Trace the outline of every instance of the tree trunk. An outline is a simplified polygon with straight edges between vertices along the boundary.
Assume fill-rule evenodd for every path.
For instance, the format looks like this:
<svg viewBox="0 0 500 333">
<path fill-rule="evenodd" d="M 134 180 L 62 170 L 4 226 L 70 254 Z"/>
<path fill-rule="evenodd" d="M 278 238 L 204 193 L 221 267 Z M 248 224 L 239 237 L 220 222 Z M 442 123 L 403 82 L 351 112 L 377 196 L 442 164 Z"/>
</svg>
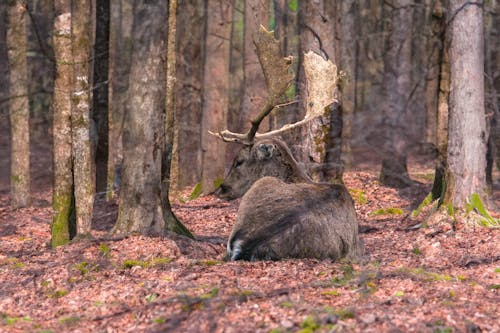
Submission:
<svg viewBox="0 0 500 333">
<path fill-rule="evenodd" d="M 77 226 L 77 236 L 85 237 L 90 234 L 95 190 L 95 175 L 92 160 L 90 132 L 90 114 L 91 92 L 92 83 L 89 79 L 89 67 L 91 44 L 91 9 L 90 0 L 72 1 L 72 11 L 71 28 L 73 63 L 72 115 L 71 114 L 73 163 L 74 173 L 74 184 Z"/>
<path fill-rule="evenodd" d="M 258 31 L 260 24 L 268 29 L 269 21 L 269 13 L 270 7 L 269 0 L 246 0 L 244 3 L 244 33 L 243 68 L 244 72 L 243 83 L 243 95 L 241 101 L 241 106 L 239 112 L 239 125 L 236 129 L 237 132 L 246 132 L 250 127 L 250 121 L 258 114 L 265 104 L 267 95 L 266 83 L 264 77 L 255 49 L 253 42 L 253 34 Z M 265 123 L 261 125 L 261 132 L 269 131 L 269 127 Z"/>
<path fill-rule="evenodd" d="M 290 55 L 299 60 L 299 46 L 300 48 L 298 25 L 298 4 L 297 0 L 274 0 L 275 17 L 277 38 L 280 42 L 283 57 Z M 270 127 L 273 129 L 278 129 L 287 124 L 293 123 L 300 120 L 304 116 L 305 110 L 300 107 L 298 102 L 273 111 L 270 115 Z M 296 98 L 298 82 L 298 74 L 299 62 L 298 60 L 293 63 L 291 67 L 297 78 L 292 82 L 286 94 L 286 100 L 292 100 Z M 291 143 L 298 139 L 299 134 L 294 132 L 283 136 L 285 140 L 292 147 Z"/>
<path fill-rule="evenodd" d="M 203 41 L 206 15 L 203 6 L 203 1 L 199 0 L 180 1 L 178 8 L 178 25 L 183 28 L 177 30 L 177 68 L 176 72 L 177 80 L 175 102 L 176 100 L 177 138 L 178 146 L 176 163 L 178 171 L 177 187 L 182 188 L 196 184 L 201 179 L 202 159 L 201 139 L 202 109 L 203 58 Z"/>
<path fill-rule="evenodd" d="M 489 121 L 489 130 L 490 134 L 488 142 L 487 167 L 486 174 L 488 186 L 491 190 L 493 187 L 493 172 L 495 168 L 495 157 L 497 160 L 497 169 L 500 169 L 500 159 L 498 155 L 500 151 L 500 102 L 499 98 L 500 90 L 500 47 L 497 40 L 500 35 L 500 2 L 498 0 L 494 1 L 486 2 L 484 11 L 485 15 L 485 76 L 487 81 L 486 88 L 486 111 Z"/>
<path fill-rule="evenodd" d="M 244 63 L 245 37 L 245 0 L 233 0 L 233 21 L 231 29 L 229 74 L 231 84 L 229 87 L 227 122 L 227 129 L 234 131 L 241 131 L 245 124 L 248 123 L 248 119 L 245 120 L 240 113 L 245 89 L 244 84 Z M 241 147 L 239 144 L 228 144 L 226 154 L 227 160 L 232 160 Z"/>
<path fill-rule="evenodd" d="M 384 61 L 385 74 L 384 79 L 385 93 L 383 127 L 385 133 L 382 166 L 379 178 L 383 184 L 395 187 L 403 187 L 411 184 L 407 169 L 407 159 L 409 124 L 408 106 L 412 87 L 411 83 L 412 54 L 411 50 L 412 38 L 412 24 L 413 14 L 410 0 L 399 0 L 394 2 L 388 46 Z"/>
<path fill-rule="evenodd" d="M 30 122 L 32 142 L 45 142 L 50 133 L 51 117 L 50 106 L 52 103 L 52 95 L 54 80 L 54 56 L 50 41 L 52 37 L 51 34 L 54 16 L 53 6 L 54 0 L 27 0 L 26 2 L 30 20 L 27 21 L 28 37 L 28 58 L 27 62 L 30 79 L 28 85 L 30 100 Z"/>
<path fill-rule="evenodd" d="M 437 157 L 434 181 L 433 187 L 431 192 L 433 201 L 439 198 L 442 203 L 445 186 L 445 175 L 448 146 L 448 130 L 449 108 L 448 103 L 450 91 L 450 74 L 449 53 L 448 49 L 449 45 L 449 36 L 448 32 L 446 35 L 441 35 L 442 45 L 439 58 L 440 67 L 439 80 L 439 89 L 437 109 L 436 130 L 436 141 Z"/>
<path fill-rule="evenodd" d="M 445 196 L 444 203 L 463 208 L 471 197 L 472 194 L 477 194 L 483 199 L 487 199 L 486 170 L 486 146 L 488 138 L 485 117 L 484 90 L 484 47 L 483 16 L 482 7 L 476 3 L 472 3 L 461 0 L 450 0 L 449 7 L 450 21 L 450 78 L 449 119 L 449 130 Z"/>
<path fill-rule="evenodd" d="M 71 10 L 70 0 L 56 1 L 53 35 L 53 44 L 56 63 L 56 76 L 54 84 L 53 109 L 53 159 L 54 163 L 53 204 L 54 213 L 51 228 L 51 242 L 53 248 L 68 243 L 71 237 L 70 230 L 72 210 L 72 204 L 74 197 L 73 188 L 71 144 L 71 88 L 72 74 L 71 31 Z"/>
<path fill-rule="evenodd" d="M 109 104 L 109 142 L 114 143 L 108 146 L 108 181 L 107 200 L 111 199 L 114 195 L 114 190 L 118 188 L 121 182 L 121 172 L 123 156 L 122 140 L 123 120 L 125 106 L 127 102 L 127 95 L 129 83 L 130 64 L 131 54 L 131 32 L 133 20 L 132 5 L 133 7 L 133 0 L 111 0 L 110 35 L 110 70 L 109 99 L 111 102 Z"/>
<path fill-rule="evenodd" d="M 0 107 L 4 108 L 4 105 L 7 105 L 8 97 L 8 80 L 9 76 L 8 71 L 8 58 L 7 47 L 0 47 Z M 7 3 L 3 1 L 0 1 L 0 45 L 6 45 L 7 16 Z"/>
<path fill-rule="evenodd" d="M 162 185 L 161 192 L 161 203 L 163 218 L 166 224 L 166 230 L 194 238 L 187 228 L 179 221 L 172 211 L 169 198 L 171 167 L 172 157 L 174 145 L 175 111 L 175 103 L 176 65 L 176 24 L 177 0 L 169 0 L 168 30 L 168 35 L 166 71 L 166 102 L 165 106 L 166 110 L 165 121 L 165 144 L 163 154 L 161 170 L 161 181 Z"/>
<path fill-rule="evenodd" d="M 110 0 L 96 0 L 96 30 L 95 35 L 93 77 L 94 84 L 93 95 L 93 104 L 92 115 L 95 123 L 97 135 L 97 141 L 95 153 L 96 179 L 96 191 L 103 192 L 113 184 L 107 184 L 108 156 L 109 117 L 108 110 L 108 68 L 109 51 L 110 13 Z"/>
<path fill-rule="evenodd" d="M 24 207 L 30 204 L 30 159 L 29 112 L 27 64 L 26 19 L 27 14 L 25 5 L 21 1 L 13 0 L 9 0 L 7 10 L 7 18 L 8 22 L 6 39 L 8 51 L 9 77 L 9 107 L 11 131 L 11 166 L 10 170 L 11 180 L 11 203 L 14 208 Z"/>
<path fill-rule="evenodd" d="M 133 45 L 129 87 L 125 113 L 123 132 L 123 182 L 120 194 L 119 216 L 112 233 L 119 234 L 139 233 L 144 234 L 164 234 L 166 230 L 161 204 L 161 174 L 164 145 L 165 123 L 164 115 L 165 107 L 165 65 L 164 60 L 166 48 L 167 24 L 168 2 L 161 0 L 136 0 L 134 6 L 134 19 L 132 35 L 132 41 Z"/>
<path fill-rule="evenodd" d="M 427 42 L 427 48 L 430 53 L 427 73 L 426 77 L 425 96 L 426 131 L 425 138 L 425 143 L 430 145 L 437 146 L 437 125 L 438 121 L 437 108 L 439 96 L 439 84 L 440 62 L 443 48 L 444 48 L 442 35 L 443 15 L 444 15 L 441 1 L 436 1 L 432 10 L 432 16 L 431 20 L 432 30 Z"/>
<path fill-rule="evenodd" d="M 300 3 L 299 22 L 301 56 L 303 60 L 299 72 L 299 90 L 301 98 L 301 105 L 307 110 L 315 108 L 326 108 L 336 99 L 340 98 L 337 88 L 337 68 L 334 64 L 336 59 L 335 24 L 336 1 L 321 1 L 317 2 L 309 0 Z M 318 118 L 308 123 L 301 128 L 299 137 L 300 145 L 291 147 L 299 162 L 303 163 L 310 175 L 317 181 L 332 180 L 324 178 L 328 176 L 340 180 L 343 168 L 340 159 L 340 150 L 336 150 L 332 143 L 340 144 L 339 140 L 333 140 L 333 136 L 341 134 L 341 129 L 334 130 L 330 125 L 342 123 L 341 116 L 338 112 L 343 109 L 337 105 L 325 112 L 323 117 Z M 315 76 L 314 71 L 307 72 L 307 59 L 305 54 L 309 51 L 313 51 L 325 59 L 331 61 L 332 68 L 328 67 L 327 71 L 323 73 L 325 77 Z M 317 105 L 318 93 L 329 95 L 330 101 L 325 105 Z M 316 88 L 323 84 L 330 87 L 331 91 L 321 92 Z M 330 161 L 326 164 L 326 155 L 328 151 Z M 338 119 L 331 119 L 332 116 L 340 116 Z M 338 161 L 333 160 L 334 156 L 339 157 Z"/>
<path fill-rule="evenodd" d="M 217 131 L 226 127 L 226 117 L 228 106 L 229 66 L 231 22 L 232 18 L 232 7 L 229 1 L 208 0 L 206 10 L 207 14 L 205 44 L 205 57 L 203 87 L 203 99 L 202 136 L 202 189 L 203 193 L 208 193 L 213 191 L 217 185 L 224 177 L 225 169 L 226 143 L 211 135 L 207 131 Z"/>
<path fill-rule="evenodd" d="M 351 141 L 352 139 L 352 123 L 355 110 L 356 92 L 356 66 L 358 37 L 356 32 L 357 22 L 356 24 L 357 12 L 356 0 L 345 0 L 338 2 L 339 9 L 338 28 L 338 33 L 340 37 L 339 58 L 339 69 L 345 73 L 346 77 L 341 85 L 342 103 L 342 161 L 346 167 L 350 167 L 352 163 Z"/>
</svg>

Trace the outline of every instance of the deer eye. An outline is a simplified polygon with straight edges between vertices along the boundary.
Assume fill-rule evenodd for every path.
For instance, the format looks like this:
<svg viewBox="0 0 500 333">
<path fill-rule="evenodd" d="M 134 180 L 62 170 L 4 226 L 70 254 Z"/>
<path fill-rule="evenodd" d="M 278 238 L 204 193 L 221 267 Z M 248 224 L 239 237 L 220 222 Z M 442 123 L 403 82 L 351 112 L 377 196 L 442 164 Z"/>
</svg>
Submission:
<svg viewBox="0 0 500 333">
<path fill-rule="evenodd" d="M 234 164 L 234 168 L 238 168 L 242 163 L 243 165 L 244 160 L 242 159 L 238 159 L 236 160 L 235 160 Z"/>
</svg>

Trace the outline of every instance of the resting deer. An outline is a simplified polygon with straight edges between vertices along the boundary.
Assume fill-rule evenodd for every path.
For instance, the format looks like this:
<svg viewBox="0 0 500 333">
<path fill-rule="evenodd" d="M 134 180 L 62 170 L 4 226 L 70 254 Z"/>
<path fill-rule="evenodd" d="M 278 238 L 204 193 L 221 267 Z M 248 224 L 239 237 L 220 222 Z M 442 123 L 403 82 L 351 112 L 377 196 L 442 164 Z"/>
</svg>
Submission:
<svg viewBox="0 0 500 333">
<path fill-rule="evenodd" d="M 261 122 L 277 104 L 279 96 L 285 91 L 289 83 L 288 68 L 287 62 L 275 59 L 281 66 L 281 72 L 275 72 L 274 76 L 281 76 L 281 81 L 266 80 L 270 88 L 270 95 L 264 108 L 258 116 L 251 121 L 252 126 L 246 134 L 233 133 L 226 130 L 215 134 L 223 140 L 243 143 L 245 145 L 240 151 L 234 161 L 231 169 L 218 192 L 219 196 L 226 199 L 233 199 L 243 195 L 234 226 L 227 244 L 227 260 L 277 260 L 283 258 L 314 258 L 335 260 L 343 257 L 355 258 L 362 254 L 362 245 L 358 235 L 358 225 L 353 201 L 344 185 L 327 183 L 314 183 L 297 162 L 284 142 L 272 137 L 275 133 L 258 134 L 257 130 Z M 266 70 L 269 66 L 269 55 L 261 59 L 258 42 L 256 42 L 259 58 L 267 79 Z M 276 47 L 275 55 L 280 53 Z M 268 41 L 265 45 L 273 44 Z"/>
</svg>

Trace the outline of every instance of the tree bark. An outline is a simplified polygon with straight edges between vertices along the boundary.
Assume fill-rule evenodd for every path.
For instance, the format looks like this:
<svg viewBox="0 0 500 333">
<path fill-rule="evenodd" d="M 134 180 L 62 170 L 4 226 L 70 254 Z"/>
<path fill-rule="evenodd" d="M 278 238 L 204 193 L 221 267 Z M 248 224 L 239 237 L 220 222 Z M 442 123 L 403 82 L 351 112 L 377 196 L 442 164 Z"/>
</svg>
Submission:
<svg viewBox="0 0 500 333">
<path fill-rule="evenodd" d="M 56 1 L 55 10 L 55 17 L 53 33 L 53 44 L 56 63 L 56 76 L 54 84 L 53 109 L 53 159 L 54 163 L 53 198 L 53 205 L 54 213 L 51 226 L 51 246 L 56 247 L 68 243 L 71 237 L 70 230 L 72 210 L 72 202 L 74 201 L 71 146 L 71 85 L 73 73 L 71 46 L 71 10 L 70 0 Z"/>
<path fill-rule="evenodd" d="M 49 137 L 51 121 L 51 116 L 50 107 L 52 103 L 52 95 L 54 80 L 54 57 L 52 47 L 50 43 L 54 17 L 54 0 L 25 0 L 28 11 L 27 31 L 28 35 L 27 43 L 29 52 L 27 62 L 30 79 L 28 85 L 30 100 L 30 126 L 32 130 L 31 135 L 33 142 L 44 142 Z"/>
<path fill-rule="evenodd" d="M 358 38 L 356 29 L 357 25 L 356 20 L 358 11 L 356 1 L 352 0 L 346 0 L 338 2 L 339 9 L 338 28 L 338 33 L 340 37 L 339 58 L 339 69 L 345 73 L 345 77 L 341 86 L 342 104 L 342 160 L 346 168 L 352 166 L 352 150 L 351 146 L 352 134 L 352 126 L 355 109 L 356 95 L 356 72 L 357 48 Z"/>
<path fill-rule="evenodd" d="M 166 227 L 161 205 L 161 192 L 162 188 L 161 179 L 165 129 L 165 64 L 164 60 L 166 48 L 167 24 L 168 2 L 161 0 L 136 0 L 134 6 L 134 19 L 132 35 L 132 41 L 133 45 L 129 87 L 125 113 L 123 132 L 123 182 L 120 194 L 119 216 L 112 232 L 116 234 L 127 234 L 134 233 L 160 235 L 166 233 Z"/>
<path fill-rule="evenodd" d="M 72 39 L 73 71 L 72 112 L 71 118 L 72 132 L 72 142 L 74 177 L 74 184 L 77 226 L 77 236 L 84 237 L 90 234 L 95 190 L 95 176 L 92 158 L 90 132 L 90 114 L 91 92 L 92 83 L 89 79 L 89 67 L 91 44 L 91 7 L 90 0 L 72 1 L 71 35 Z"/>
<path fill-rule="evenodd" d="M 26 8 L 21 1 L 13 0 L 8 0 L 7 15 L 8 22 L 6 39 L 8 51 L 9 79 L 9 108 L 11 131 L 11 163 L 10 167 L 11 181 L 11 203 L 14 208 L 24 207 L 30 204 L 30 161 L 29 110 L 28 87 L 27 60 L 26 23 Z"/>
<path fill-rule="evenodd" d="M 122 138 L 124 110 L 127 102 L 127 93 L 129 84 L 129 80 L 131 53 L 131 31 L 133 23 L 133 14 L 132 12 L 133 0 L 111 0 L 110 35 L 110 66 L 109 105 L 109 140 L 112 144 L 108 146 L 108 187 L 106 196 L 109 201 L 112 198 L 119 187 L 121 183 L 121 173 L 123 157 Z"/>
<path fill-rule="evenodd" d="M 193 185 L 200 181 L 202 169 L 202 151 L 201 147 L 202 129 L 202 95 L 204 50 L 203 42 L 206 16 L 202 0 L 191 0 L 189 1 L 181 1 L 178 5 L 178 25 L 183 28 L 177 30 L 177 67 L 176 74 L 177 78 L 175 99 L 176 103 L 177 135 L 178 146 L 176 164 L 179 171 L 177 181 L 177 187 L 182 188 Z"/>
<path fill-rule="evenodd" d="M 449 130 L 446 181 L 446 189 L 444 199 L 444 204 L 451 204 L 455 207 L 464 208 L 472 194 L 478 194 L 483 200 L 488 198 L 485 172 L 486 166 L 486 146 L 488 138 L 485 117 L 484 90 L 484 50 L 483 11 L 482 6 L 462 0 L 450 0 L 449 5 L 450 21 L 449 25 L 450 33 L 450 87 L 449 110 Z"/>
<path fill-rule="evenodd" d="M 95 123 L 97 135 L 97 141 L 95 153 L 96 179 L 96 191 L 103 192 L 113 184 L 107 184 L 108 179 L 107 175 L 108 167 L 108 139 L 109 133 L 108 92 L 109 48 L 110 16 L 110 0 L 96 0 L 96 26 L 94 50 L 94 54 L 93 79 L 94 83 L 92 116 Z"/>
<path fill-rule="evenodd" d="M 270 7 L 269 0 L 246 0 L 244 3 L 244 34 L 243 69 L 244 73 L 243 80 L 243 94 L 239 114 L 239 125 L 236 131 L 241 132 L 247 131 L 250 126 L 249 120 L 254 118 L 260 111 L 263 107 L 266 101 L 267 92 L 265 79 L 257 56 L 253 42 L 253 34 L 258 31 L 260 25 L 264 26 L 267 30 L 269 23 L 269 13 Z M 261 128 L 261 131 L 266 131 L 270 129 L 265 122 Z"/>
<path fill-rule="evenodd" d="M 207 14 L 205 44 L 205 57 L 203 87 L 202 145 L 202 193 L 208 193 L 213 191 L 218 183 L 223 179 L 225 170 L 226 143 L 211 135 L 207 131 L 217 131 L 226 127 L 227 120 L 229 75 L 229 45 L 231 29 L 232 13 L 231 3 L 227 0 L 208 0 L 206 10 Z"/>
<path fill-rule="evenodd" d="M 189 231 L 178 219 L 172 211 L 169 196 L 171 173 L 171 165 L 174 145 L 175 113 L 175 94 L 176 72 L 176 28 L 177 6 L 177 0 L 169 0 L 168 28 L 168 32 L 166 72 L 166 102 L 165 106 L 166 110 L 165 121 L 165 144 L 163 154 L 161 170 L 161 181 L 162 185 L 161 192 L 161 204 L 163 216 L 166 226 L 166 230 L 193 238 L 195 237 Z"/>
<path fill-rule="evenodd" d="M 412 87 L 411 83 L 412 37 L 412 23 L 413 17 L 411 0 L 398 0 L 393 3 L 390 34 L 384 62 L 384 79 L 385 93 L 383 127 L 385 133 L 382 166 L 380 174 L 380 179 L 383 184 L 395 187 L 404 187 L 411 184 L 407 169 L 407 159 L 409 124 L 408 106 Z"/>
<path fill-rule="evenodd" d="M 246 121 L 240 113 L 245 89 L 244 84 L 244 63 L 245 37 L 245 0 L 233 0 L 233 21 L 231 29 L 230 52 L 230 56 L 229 73 L 231 85 L 229 87 L 227 122 L 227 127 L 229 130 L 242 132 L 245 124 L 249 122 L 247 118 Z M 241 147 L 239 144 L 228 144 L 226 154 L 227 160 L 232 160 Z"/>
</svg>

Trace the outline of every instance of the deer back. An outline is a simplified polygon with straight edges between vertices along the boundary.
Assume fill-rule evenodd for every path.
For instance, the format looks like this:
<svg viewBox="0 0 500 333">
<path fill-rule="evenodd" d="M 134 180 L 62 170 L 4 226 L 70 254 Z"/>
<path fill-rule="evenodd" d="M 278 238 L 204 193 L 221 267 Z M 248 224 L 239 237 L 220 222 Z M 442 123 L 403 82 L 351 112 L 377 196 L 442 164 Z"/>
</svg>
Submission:
<svg viewBox="0 0 500 333">
<path fill-rule="evenodd" d="M 314 258 L 335 260 L 344 257 L 355 258 L 362 254 L 362 245 L 358 236 L 358 226 L 353 201 L 345 187 L 341 185 L 322 183 L 286 183 L 276 177 L 264 177 L 257 181 L 244 196 L 239 207 L 235 224 L 227 245 L 227 259 L 232 260 L 275 260 L 283 258 Z"/>
</svg>

